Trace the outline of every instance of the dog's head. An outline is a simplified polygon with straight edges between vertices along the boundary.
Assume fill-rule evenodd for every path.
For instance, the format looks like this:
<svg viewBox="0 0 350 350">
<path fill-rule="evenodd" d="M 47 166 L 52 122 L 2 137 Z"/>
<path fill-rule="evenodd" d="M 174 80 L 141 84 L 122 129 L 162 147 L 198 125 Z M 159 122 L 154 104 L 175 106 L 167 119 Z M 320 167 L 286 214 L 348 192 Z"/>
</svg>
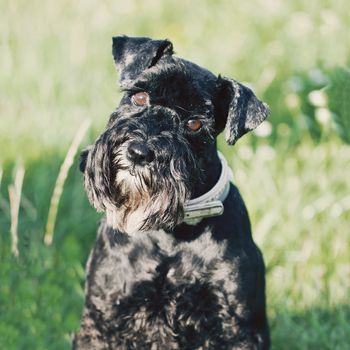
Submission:
<svg viewBox="0 0 350 350">
<path fill-rule="evenodd" d="M 205 181 L 205 172 L 211 159 L 216 158 L 215 137 L 225 129 L 226 141 L 232 145 L 245 133 L 257 127 L 270 114 L 267 105 L 257 99 L 251 90 L 233 79 L 217 77 L 207 70 L 193 63 L 173 56 L 173 46 L 169 40 L 152 40 L 148 38 L 132 38 L 123 36 L 113 38 L 113 56 L 118 69 L 120 86 L 125 93 L 118 108 L 112 113 L 106 129 L 89 149 L 82 153 L 81 168 L 85 176 L 85 186 L 90 201 L 98 211 L 106 211 L 107 218 L 114 227 L 124 232 L 132 233 L 144 229 L 161 229 L 170 230 L 182 221 L 184 204 L 192 195 L 200 193 L 201 184 Z"/>
</svg>

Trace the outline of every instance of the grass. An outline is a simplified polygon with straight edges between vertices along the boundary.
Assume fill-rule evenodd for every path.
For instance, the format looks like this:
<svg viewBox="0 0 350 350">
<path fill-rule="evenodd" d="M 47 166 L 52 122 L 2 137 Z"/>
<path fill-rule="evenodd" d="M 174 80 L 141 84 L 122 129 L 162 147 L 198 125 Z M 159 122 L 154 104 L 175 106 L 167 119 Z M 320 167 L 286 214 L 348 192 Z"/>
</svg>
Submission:
<svg viewBox="0 0 350 350">
<path fill-rule="evenodd" d="M 348 70 L 332 67 L 349 64 L 350 48 L 345 37 L 350 19 L 346 1 L 256 1 L 233 5 L 229 0 L 180 2 L 174 0 L 158 1 L 98 2 L 47 2 L 15 0 L 10 2 L 0 1 L 0 169 L 0 344 L 3 349 L 69 349 L 71 333 L 78 327 L 83 303 L 84 266 L 94 238 L 99 217 L 87 202 L 76 158 L 61 188 L 62 192 L 56 202 L 57 215 L 50 247 L 43 242 L 56 180 L 70 144 L 83 120 L 91 119 L 93 124 L 81 147 L 92 141 L 105 124 L 108 116 L 120 98 L 115 82 L 117 78 L 110 53 L 112 36 L 123 33 L 171 39 L 179 55 L 196 61 L 215 72 L 250 82 L 261 97 L 269 103 L 273 112 L 268 124 L 255 135 L 247 136 L 231 149 L 221 138 L 219 144 L 233 169 L 235 180 L 241 191 L 250 212 L 255 240 L 263 251 L 267 268 L 267 294 L 273 349 L 347 349 L 350 336 L 350 237 L 349 233 L 350 211 L 350 147 L 345 143 L 348 139 Z M 325 85 L 335 80 L 342 82 L 327 92 L 329 101 L 319 103 L 316 98 Z M 18 218 L 16 231 L 18 238 L 18 257 L 11 252 L 11 226 L 16 223 L 14 217 Z M 16 164 L 23 164 L 24 177 L 21 190 L 20 173 Z M 333 112 L 337 113 L 335 129 L 331 116 Z M 20 197 L 20 208 L 16 213 L 16 202 Z M 9 187 L 16 198 L 9 199 Z"/>
<path fill-rule="evenodd" d="M 290 150 L 282 143 L 275 148 L 261 144 L 255 154 L 245 145 L 238 145 L 232 158 L 235 180 L 241 190 L 250 211 L 255 239 L 264 253 L 267 270 L 267 294 L 274 349 L 345 349 L 350 335 L 349 321 L 350 317 L 349 307 L 350 275 L 349 257 L 350 239 L 349 235 L 350 207 L 349 185 L 342 168 L 346 164 L 350 164 L 350 156 L 349 147 L 337 142 L 325 143 L 320 146 L 314 147 L 310 139 L 296 149 Z"/>
</svg>

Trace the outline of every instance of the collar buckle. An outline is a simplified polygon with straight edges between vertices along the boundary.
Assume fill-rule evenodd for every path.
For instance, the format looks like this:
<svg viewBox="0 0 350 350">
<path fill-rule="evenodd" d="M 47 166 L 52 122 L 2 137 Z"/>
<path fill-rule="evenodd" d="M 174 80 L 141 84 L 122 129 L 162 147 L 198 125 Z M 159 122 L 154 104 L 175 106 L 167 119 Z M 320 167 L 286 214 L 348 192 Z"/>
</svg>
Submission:
<svg viewBox="0 0 350 350">
<path fill-rule="evenodd" d="M 213 201 L 206 203 L 200 204 L 186 205 L 185 208 L 185 212 L 184 221 L 188 224 L 196 224 L 200 222 L 203 218 L 218 216 L 223 214 L 224 208 L 223 204 L 221 201 L 215 200 L 217 201 Z"/>
<path fill-rule="evenodd" d="M 222 215 L 224 211 L 223 203 L 228 195 L 230 188 L 230 182 L 232 175 L 231 169 L 229 168 L 225 159 L 222 154 L 219 151 L 218 153 L 221 162 L 222 168 L 220 177 L 218 181 L 211 190 L 199 197 L 190 200 L 185 204 L 184 209 L 184 223 L 191 225 L 196 225 L 204 218 L 212 217 Z"/>
</svg>

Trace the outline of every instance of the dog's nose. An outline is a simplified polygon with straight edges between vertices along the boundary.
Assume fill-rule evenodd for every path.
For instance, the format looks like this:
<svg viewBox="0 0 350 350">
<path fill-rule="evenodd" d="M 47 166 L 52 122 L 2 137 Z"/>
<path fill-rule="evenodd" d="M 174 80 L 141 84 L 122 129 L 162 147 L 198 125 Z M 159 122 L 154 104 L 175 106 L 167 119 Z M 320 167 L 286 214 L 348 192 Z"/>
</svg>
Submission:
<svg viewBox="0 0 350 350">
<path fill-rule="evenodd" d="M 143 165 L 144 165 L 151 162 L 154 158 L 154 152 L 148 148 L 145 144 L 138 142 L 131 142 L 128 147 L 128 157 L 134 164 Z"/>
</svg>

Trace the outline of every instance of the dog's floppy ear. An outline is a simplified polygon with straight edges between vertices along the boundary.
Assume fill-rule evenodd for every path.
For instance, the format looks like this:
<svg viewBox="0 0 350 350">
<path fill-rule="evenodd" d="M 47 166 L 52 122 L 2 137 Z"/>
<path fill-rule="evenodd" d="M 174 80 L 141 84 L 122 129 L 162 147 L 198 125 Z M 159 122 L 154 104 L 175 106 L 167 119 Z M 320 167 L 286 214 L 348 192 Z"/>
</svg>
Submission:
<svg viewBox="0 0 350 350">
<path fill-rule="evenodd" d="M 145 70 L 153 66 L 164 56 L 173 54 L 173 46 L 171 42 L 167 40 L 153 40 L 149 38 L 137 37 L 118 36 L 113 38 L 112 53 L 119 72 L 119 81 L 121 85 L 126 82 L 134 79 Z"/>
<path fill-rule="evenodd" d="M 228 144 L 233 145 L 241 136 L 257 127 L 266 119 L 270 112 L 268 105 L 257 98 L 251 89 L 232 79 L 219 76 L 217 82 L 216 111 L 216 124 L 217 132 L 220 133 L 225 127 L 225 137 Z"/>
</svg>

